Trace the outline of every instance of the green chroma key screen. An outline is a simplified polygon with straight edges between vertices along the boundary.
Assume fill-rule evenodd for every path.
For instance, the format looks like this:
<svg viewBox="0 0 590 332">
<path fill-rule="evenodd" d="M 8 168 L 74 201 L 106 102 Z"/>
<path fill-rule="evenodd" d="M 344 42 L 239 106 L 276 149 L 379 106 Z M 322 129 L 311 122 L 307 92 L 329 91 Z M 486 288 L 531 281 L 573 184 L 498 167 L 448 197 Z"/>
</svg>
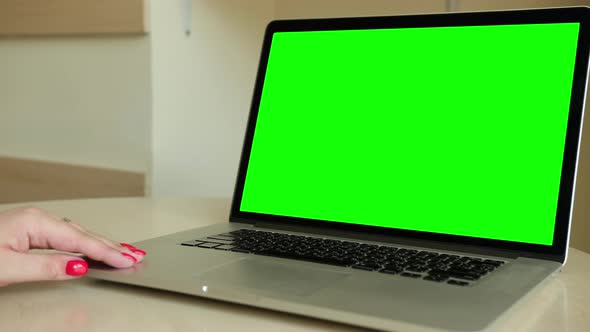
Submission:
<svg viewBox="0 0 590 332">
<path fill-rule="evenodd" d="M 547 245 L 552 244 L 579 25 L 575 23 L 534 24 L 354 30 L 278 32 L 273 35 L 240 206 L 241 211 L 401 229 Z"/>
</svg>

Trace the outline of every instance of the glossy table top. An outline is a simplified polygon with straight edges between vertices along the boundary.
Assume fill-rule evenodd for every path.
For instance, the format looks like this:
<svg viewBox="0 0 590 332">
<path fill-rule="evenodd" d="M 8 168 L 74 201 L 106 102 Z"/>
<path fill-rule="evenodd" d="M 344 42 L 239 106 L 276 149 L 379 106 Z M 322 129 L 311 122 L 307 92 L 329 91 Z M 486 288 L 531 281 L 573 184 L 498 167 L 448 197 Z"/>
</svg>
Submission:
<svg viewBox="0 0 590 332">
<path fill-rule="evenodd" d="M 234 330 L 259 331 L 365 331 L 359 328 L 313 319 L 178 294 L 87 279 L 83 278 L 75 281 L 30 283 L 0 288 L 0 331 L 45 331 L 49 332 L 86 331 L 230 331 Z M 67 217 L 78 222 L 92 230 L 122 242 L 133 242 L 209 224 L 227 222 L 229 210 L 230 199 L 178 199 L 160 200 L 141 198 L 116 198 L 46 202 L 27 204 L 44 208 L 57 215 Z M 588 331 L 590 324 L 590 255 L 572 248 L 564 271 L 544 284 L 513 308 L 491 329 L 495 331 Z M 19 204 L 0 205 L 0 210 L 12 208 Z"/>
</svg>

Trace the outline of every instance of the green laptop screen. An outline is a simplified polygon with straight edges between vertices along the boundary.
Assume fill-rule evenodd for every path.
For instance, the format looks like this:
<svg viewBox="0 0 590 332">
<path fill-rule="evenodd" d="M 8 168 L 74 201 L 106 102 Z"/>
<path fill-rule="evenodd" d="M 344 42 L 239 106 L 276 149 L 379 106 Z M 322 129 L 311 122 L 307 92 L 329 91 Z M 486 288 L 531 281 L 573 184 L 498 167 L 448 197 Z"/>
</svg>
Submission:
<svg viewBox="0 0 590 332">
<path fill-rule="evenodd" d="M 279 32 L 273 34 L 239 211 L 401 229 L 546 245 L 552 245 L 576 51 L 579 23 L 533 24 L 354 30 Z"/>
</svg>

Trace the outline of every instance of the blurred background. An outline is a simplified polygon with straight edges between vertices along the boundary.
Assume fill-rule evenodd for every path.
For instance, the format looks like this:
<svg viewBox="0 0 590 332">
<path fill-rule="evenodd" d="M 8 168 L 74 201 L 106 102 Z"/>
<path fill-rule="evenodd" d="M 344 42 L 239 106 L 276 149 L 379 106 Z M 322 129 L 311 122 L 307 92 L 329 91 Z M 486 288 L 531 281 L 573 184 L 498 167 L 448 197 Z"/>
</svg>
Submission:
<svg viewBox="0 0 590 332">
<path fill-rule="evenodd" d="M 590 5 L 589 0 L 211 0 L 0 0 L 0 203 L 103 197 L 145 196 L 162 197 L 200 196 L 230 197 L 232 193 L 264 29 L 272 19 L 406 14 Z M 572 245 L 590 253 L 590 130 L 590 125 L 586 125 L 581 153 L 572 238 Z"/>
</svg>

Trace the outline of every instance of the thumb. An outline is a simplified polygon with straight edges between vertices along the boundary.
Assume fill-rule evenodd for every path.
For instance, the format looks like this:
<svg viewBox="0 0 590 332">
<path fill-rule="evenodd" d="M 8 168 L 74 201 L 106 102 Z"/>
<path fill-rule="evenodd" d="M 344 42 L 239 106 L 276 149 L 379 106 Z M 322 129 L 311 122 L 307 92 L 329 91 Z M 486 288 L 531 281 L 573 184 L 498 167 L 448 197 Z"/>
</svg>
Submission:
<svg viewBox="0 0 590 332">
<path fill-rule="evenodd" d="M 44 254 L 22 253 L 11 251 L 6 251 L 1 254 L 2 258 L 2 265 L 0 268 L 0 283 L 5 284 L 34 281 L 53 280 L 66 280 L 75 278 L 86 274 L 88 270 L 88 263 L 78 257 L 61 254 Z"/>
</svg>

